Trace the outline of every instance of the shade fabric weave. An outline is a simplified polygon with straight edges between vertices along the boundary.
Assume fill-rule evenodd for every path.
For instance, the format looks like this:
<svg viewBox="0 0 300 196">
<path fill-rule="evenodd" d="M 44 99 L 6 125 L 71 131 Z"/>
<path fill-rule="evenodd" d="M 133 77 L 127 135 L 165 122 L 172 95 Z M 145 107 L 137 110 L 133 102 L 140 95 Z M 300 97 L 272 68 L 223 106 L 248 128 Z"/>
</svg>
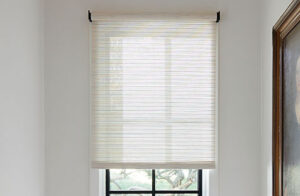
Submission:
<svg viewBox="0 0 300 196">
<path fill-rule="evenodd" d="M 97 17 L 91 24 L 91 74 L 92 78 L 91 85 L 92 92 L 91 97 L 92 125 L 91 146 L 92 168 L 147 168 L 151 169 L 162 168 L 193 168 L 202 169 L 215 167 L 216 155 L 216 39 L 216 23 L 212 19 L 203 17 L 187 18 L 165 18 L 149 17 L 143 18 L 135 17 Z"/>
</svg>

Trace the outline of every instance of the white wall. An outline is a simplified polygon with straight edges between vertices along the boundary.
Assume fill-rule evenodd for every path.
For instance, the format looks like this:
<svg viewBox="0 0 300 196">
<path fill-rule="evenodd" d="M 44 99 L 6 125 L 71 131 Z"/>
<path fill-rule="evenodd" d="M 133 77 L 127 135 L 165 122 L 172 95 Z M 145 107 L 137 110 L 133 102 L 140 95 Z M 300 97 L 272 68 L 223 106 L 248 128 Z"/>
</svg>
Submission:
<svg viewBox="0 0 300 196">
<path fill-rule="evenodd" d="M 43 69 L 42 28 L 41 23 L 43 16 L 41 7 L 43 3 L 39 0 L 0 0 L 0 87 L 1 91 L 0 96 L 0 196 L 44 196 L 44 162 L 45 150 L 44 146 L 43 105 Z"/>
<path fill-rule="evenodd" d="M 255 196 L 260 194 L 260 175 L 259 171 L 260 165 L 260 124 L 260 96 L 259 91 L 260 87 L 259 66 L 259 30 L 260 10 L 259 1 L 239 0 L 220 0 L 220 9 L 223 13 L 220 25 L 220 102 L 220 117 L 219 132 L 220 136 L 219 140 L 220 144 L 220 196 Z"/>
<path fill-rule="evenodd" d="M 262 12 L 263 16 L 261 19 L 261 27 L 260 25 L 261 33 L 261 79 L 262 83 L 261 94 L 261 135 L 262 140 L 261 155 L 261 168 L 262 184 L 261 182 L 262 190 L 262 196 L 272 196 L 272 72 L 272 28 L 288 6 L 291 2 L 291 0 L 264 0 L 262 6 Z"/>
<path fill-rule="evenodd" d="M 219 186 L 220 196 L 251 196 L 260 194 L 260 101 L 259 34 L 259 0 L 163 0 L 46 0 L 46 43 L 46 61 L 45 74 L 46 96 L 46 196 L 87 196 L 89 191 L 89 164 L 88 160 L 89 134 L 89 55 L 87 10 L 115 13 L 195 13 L 213 10 L 221 10 L 222 16 L 220 27 L 220 122 L 219 139 L 220 159 Z"/>
<path fill-rule="evenodd" d="M 88 143 L 89 131 L 89 79 L 88 32 L 87 12 L 86 5 L 88 1 L 84 0 L 47 0 L 45 3 L 46 10 L 45 21 L 45 84 L 46 134 L 46 195 L 51 196 L 88 196 L 89 170 L 88 159 L 89 155 L 88 151 L 89 147 Z"/>
</svg>

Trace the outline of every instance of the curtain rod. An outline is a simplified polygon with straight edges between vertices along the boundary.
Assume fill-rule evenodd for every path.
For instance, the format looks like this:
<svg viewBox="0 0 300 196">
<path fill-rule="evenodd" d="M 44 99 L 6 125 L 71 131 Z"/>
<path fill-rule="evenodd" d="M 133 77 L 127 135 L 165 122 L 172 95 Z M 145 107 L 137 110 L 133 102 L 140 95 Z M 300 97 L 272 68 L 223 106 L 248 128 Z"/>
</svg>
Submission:
<svg viewBox="0 0 300 196">
<path fill-rule="evenodd" d="M 93 22 L 92 18 L 92 14 L 90 10 L 88 10 L 88 18 L 89 22 Z M 217 15 L 216 19 L 216 23 L 219 23 L 220 21 L 220 11 L 219 11 L 215 14 Z"/>
</svg>

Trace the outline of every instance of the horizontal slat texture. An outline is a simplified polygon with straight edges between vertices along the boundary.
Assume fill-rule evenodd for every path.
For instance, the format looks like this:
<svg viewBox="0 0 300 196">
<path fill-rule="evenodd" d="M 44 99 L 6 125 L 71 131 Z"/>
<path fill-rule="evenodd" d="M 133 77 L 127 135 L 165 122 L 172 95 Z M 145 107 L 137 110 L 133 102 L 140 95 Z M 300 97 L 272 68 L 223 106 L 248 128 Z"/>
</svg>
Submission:
<svg viewBox="0 0 300 196">
<path fill-rule="evenodd" d="M 201 18 L 185 19 L 179 18 L 167 19 L 149 18 L 141 19 L 114 17 L 98 17 L 92 24 L 92 130 L 92 167 L 99 168 L 192 168 L 202 169 L 215 167 L 215 154 L 216 132 L 215 122 L 216 116 L 216 23 L 210 19 Z"/>
</svg>

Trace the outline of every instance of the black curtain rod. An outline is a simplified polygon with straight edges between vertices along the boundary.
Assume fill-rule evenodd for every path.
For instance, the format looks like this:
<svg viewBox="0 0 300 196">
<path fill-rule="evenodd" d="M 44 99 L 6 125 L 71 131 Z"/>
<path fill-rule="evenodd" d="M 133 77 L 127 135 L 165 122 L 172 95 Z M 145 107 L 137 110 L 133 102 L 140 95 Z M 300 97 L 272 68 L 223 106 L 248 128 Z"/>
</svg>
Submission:
<svg viewBox="0 0 300 196">
<path fill-rule="evenodd" d="M 90 10 L 88 10 L 88 18 L 89 22 L 92 22 L 92 12 L 91 14 Z M 216 23 L 219 23 L 220 21 L 220 11 L 218 11 L 217 14 Z"/>
</svg>

